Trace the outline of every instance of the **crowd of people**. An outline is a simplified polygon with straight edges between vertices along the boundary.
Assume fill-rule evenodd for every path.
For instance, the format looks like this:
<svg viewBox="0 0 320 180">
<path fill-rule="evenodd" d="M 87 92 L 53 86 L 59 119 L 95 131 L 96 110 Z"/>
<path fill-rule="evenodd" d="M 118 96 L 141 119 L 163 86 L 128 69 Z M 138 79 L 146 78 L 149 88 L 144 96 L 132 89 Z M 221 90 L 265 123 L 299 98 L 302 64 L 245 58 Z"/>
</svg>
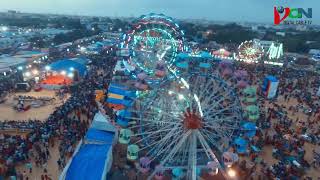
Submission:
<svg viewBox="0 0 320 180">
<path fill-rule="evenodd" d="M 271 163 L 270 160 L 264 159 L 261 151 L 257 152 L 252 150 L 248 151 L 249 159 L 244 159 L 239 163 L 235 165 L 239 170 L 242 179 L 264 179 L 268 178 L 285 179 L 314 179 L 319 177 L 311 177 L 309 173 L 313 167 L 315 172 L 319 171 L 320 155 L 320 151 L 319 147 L 320 143 L 320 99 L 316 94 L 320 85 L 319 76 L 312 72 L 300 71 L 289 69 L 285 69 L 278 67 L 267 67 L 262 68 L 255 65 L 238 65 L 249 73 L 250 80 L 252 85 L 259 86 L 266 75 L 274 75 L 280 80 L 277 97 L 269 100 L 262 94 L 260 89 L 259 98 L 260 117 L 256 122 L 258 129 L 255 137 L 249 140 L 250 144 L 261 150 L 267 146 L 272 147 L 272 158 L 278 163 Z M 307 150 L 313 156 L 312 160 L 306 158 Z"/>
<path fill-rule="evenodd" d="M 71 96 L 63 105 L 59 107 L 48 117 L 47 121 L 43 122 L 37 120 L 19 121 L 8 121 L 0 122 L 0 130 L 15 129 L 26 130 L 27 133 L 14 135 L 4 135 L 0 136 L 0 180 L 5 177 L 30 179 L 28 173 L 32 173 L 32 167 L 35 166 L 43 168 L 43 172 L 42 179 L 51 179 L 48 174 L 47 163 L 51 156 L 49 151 L 58 143 L 58 147 L 60 156 L 57 161 L 57 165 L 61 171 L 74 151 L 77 143 L 85 134 L 93 117 L 98 110 L 95 101 L 95 89 L 101 89 L 109 85 L 112 74 L 112 69 L 114 68 L 116 59 L 108 57 L 103 61 L 93 60 L 90 66 L 90 72 L 80 81 L 74 84 L 72 87 L 66 88 L 66 92 L 70 92 Z M 20 165 L 25 165 L 29 172 L 17 172 L 16 167 Z"/>
</svg>

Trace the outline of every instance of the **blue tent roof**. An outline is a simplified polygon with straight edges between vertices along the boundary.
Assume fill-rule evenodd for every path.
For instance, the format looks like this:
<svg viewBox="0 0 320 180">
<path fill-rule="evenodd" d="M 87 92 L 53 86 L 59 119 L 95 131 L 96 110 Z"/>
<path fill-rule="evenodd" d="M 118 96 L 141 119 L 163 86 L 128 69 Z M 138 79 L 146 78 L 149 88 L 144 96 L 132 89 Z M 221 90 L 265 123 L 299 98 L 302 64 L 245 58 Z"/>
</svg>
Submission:
<svg viewBox="0 0 320 180">
<path fill-rule="evenodd" d="M 188 58 L 191 56 L 187 53 L 179 53 L 177 56 L 177 58 L 186 59 L 184 58 Z"/>
<path fill-rule="evenodd" d="M 131 112 L 126 110 L 120 110 L 118 115 L 119 117 L 130 118 L 131 116 Z"/>
<path fill-rule="evenodd" d="M 71 60 L 84 65 L 88 63 L 89 59 L 85 57 L 79 57 L 70 59 Z"/>
<path fill-rule="evenodd" d="M 240 137 L 239 137 L 235 139 L 235 144 L 241 146 L 246 146 L 247 145 L 247 141 L 244 139 Z"/>
<path fill-rule="evenodd" d="M 256 127 L 255 123 L 249 122 L 246 123 L 242 125 L 242 126 L 245 131 L 246 131 L 245 134 L 247 137 L 251 138 L 255 136 L 257 127 Z"/>
<path fill-rule="evenodd" d="M 111 147 L 111 145 L 107 145 L 87 144 L 83 144 L 77 154 L 73 159 L 69 168 L 66 175 L 66 180 L 98 180 L 102 179 L 104 172 L 105 165 L 108 152 Z"/>
<path fill-rule="evenodd" d="M 91 141 L 99 141 L 103 143 L 109 144 L 113 144 L 112 143 L 114 137 L 114 133 L 105 131 L 99 130 L 93 128 L 89 128 L 89 129 L 85 137 L 86 140 Z"/>
<path fill-rule="evenodd" d="M 63 60 L 59 60 L 49 65 L 50 69 L 53 71 L 66 71 L 68 73 L 72 73 L 73 71 L 73 69 L 78 71 L 80 76 L 84 76 L 85 75 L 87 70 L 86 66 L 77 62 L 67 59 Z"/>
<path fill-rule="evenodd" d="M 199 54 L 201 58 L 212 58 L 212 55 L 208 52 L 204 51 L 201 51 Z"/>
<path fill-rule="evenodd" d="M 255 123 L 249 122 L 247 122 L 244 124 L 243 125 L 244 130 L 254 130 L 255 131 L 256 130 L 256 126 Z"/>
</svg>

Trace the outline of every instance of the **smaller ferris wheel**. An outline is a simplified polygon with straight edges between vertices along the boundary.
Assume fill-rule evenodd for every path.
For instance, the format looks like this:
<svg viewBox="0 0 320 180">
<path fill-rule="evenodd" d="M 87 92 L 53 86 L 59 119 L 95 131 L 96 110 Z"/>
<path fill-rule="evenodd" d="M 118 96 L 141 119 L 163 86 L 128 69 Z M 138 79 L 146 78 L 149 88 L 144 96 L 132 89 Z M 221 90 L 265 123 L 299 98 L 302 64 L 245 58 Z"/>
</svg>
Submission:
<svg viewBox="0 0 320 180">
<path fill-rule="evenodd" d="M 154 80 L 159 80 L 160 82 L 170 73 L 170 69 L 174 64 L 177 54 L 183 50 L 184 35 L 183 31 L 181 31 L 179 26 L 173 19 L 162 14 L 152 14 L 141 16 L 137 21 L 133 22 L 132 29 L 128 33 L 124 34 L 122 38 L 121 49 L 127 49 L 127 56 L 124 60 L 124 64 L 127 66 L 133 67 L 134 71 L 132 71 L 133 77 L 138 77 L 138 74 L 144 73 L 145 78 L 148 82 L 152 82 Z"/>
<path fill-rule="evenodd" d="M 249 62 L 258 63 L 258 61 L 262 58 L 264 54 L 264 50 L 262 46 L 258 42 L 251 40 L 249 41 L 245 41 L 243 42 L 239 45 L 237 54 L 235 55 L 235 59 L 239 61 Z"/>
</svg>

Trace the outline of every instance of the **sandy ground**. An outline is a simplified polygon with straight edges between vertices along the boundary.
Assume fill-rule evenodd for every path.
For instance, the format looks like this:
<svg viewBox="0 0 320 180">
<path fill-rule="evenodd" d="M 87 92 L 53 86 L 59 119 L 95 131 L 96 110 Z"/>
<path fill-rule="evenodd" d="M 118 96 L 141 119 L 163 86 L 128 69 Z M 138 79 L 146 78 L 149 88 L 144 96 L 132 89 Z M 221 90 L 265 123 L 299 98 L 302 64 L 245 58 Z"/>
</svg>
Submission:
<svg viewBox="0 0 320 180">
<path fill-rule="evenodd" d="M 56 97 L 55 96 L 55 91 L 44 90 L 40 92 L 35 92 L 19 93 L 15 93 L 8 96 L 8 100 L 4 103 L 0 105 L 0 121 L 6 120 L 10 120 L 23 121 L 30 119 L 35 120 L 33 119 L 42 120 L 40 121 L 46 120 L 51 113 L 55 110 L 55 108 L 61 105 L 61 101 Z M 56 100 L 52 103 L 38 108 L 32 108 L 29 110 L 25 112 L 17 112 L 17 111 L 13 109 L 13 105 L 17 103 L 13 98 L 16 94 L 16 96 L 21 95 L 37 97 L 54 97 L 58 100 Z"/>
</svg>

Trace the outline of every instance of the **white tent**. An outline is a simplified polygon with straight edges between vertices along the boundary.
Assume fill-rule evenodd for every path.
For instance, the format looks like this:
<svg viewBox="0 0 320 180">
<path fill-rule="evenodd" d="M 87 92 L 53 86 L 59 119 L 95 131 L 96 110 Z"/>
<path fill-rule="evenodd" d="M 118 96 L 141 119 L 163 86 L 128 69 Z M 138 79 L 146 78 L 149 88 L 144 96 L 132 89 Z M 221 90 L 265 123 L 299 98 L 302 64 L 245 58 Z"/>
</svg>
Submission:
<svg viewBox="0 0 320 180">
<path fill-rule="evenodd" d="M 99 111 L 99 112 L 95 114 L 93 121 L 91 125 L 91 127 L 96 129 L 105 131 L 112 132 L 116 133 L 117 131 L 116 127 L 110 123 L 110 118 L 107 116 L 103 114 Z"/>
</svg>

